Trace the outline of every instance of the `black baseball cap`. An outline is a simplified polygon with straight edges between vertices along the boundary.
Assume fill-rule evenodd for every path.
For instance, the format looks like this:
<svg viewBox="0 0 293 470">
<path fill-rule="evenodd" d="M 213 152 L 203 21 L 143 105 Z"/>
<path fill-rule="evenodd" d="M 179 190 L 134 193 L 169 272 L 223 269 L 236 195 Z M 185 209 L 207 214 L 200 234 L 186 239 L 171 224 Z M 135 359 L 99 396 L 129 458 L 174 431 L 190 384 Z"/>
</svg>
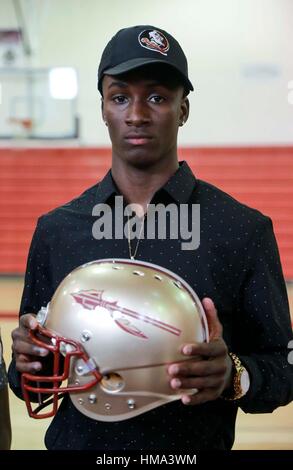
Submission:
<svg viewBox="0 0 293 470">
<path fill-rule="evenodd" d="M 98 89 L 102 95 L 102 80 L 105 75 L 119 75 L 149 64 L 165 64 L 176 71 L 186 91 L 193 91 L 193 86 L 188 77 L 188 68 L 186 56 L 176 39 L 167 32 L 159 28 L 149 25 L 140 25 L 126 28 L 120 30 L 114 35 L 105 48 L 102 55 L 98 71 Z"/>
</svg>

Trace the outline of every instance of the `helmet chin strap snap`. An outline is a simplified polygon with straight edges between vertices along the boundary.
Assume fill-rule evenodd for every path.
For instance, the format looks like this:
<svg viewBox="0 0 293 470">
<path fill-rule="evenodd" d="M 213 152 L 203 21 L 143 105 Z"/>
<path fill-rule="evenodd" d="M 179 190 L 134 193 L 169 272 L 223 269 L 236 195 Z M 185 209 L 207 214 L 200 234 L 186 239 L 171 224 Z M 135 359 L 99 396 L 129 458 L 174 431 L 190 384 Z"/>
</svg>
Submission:
<svg viewBox="0 0 293 470">
<path fill-rule="evenodd" d="M 78 376 L 83 376 L 97 369 L 97 366 L 93 358 L 91 358 L 86 362 L 83 360 L 79 360 L 75 367 L 75 371 Z"/>
</svg>

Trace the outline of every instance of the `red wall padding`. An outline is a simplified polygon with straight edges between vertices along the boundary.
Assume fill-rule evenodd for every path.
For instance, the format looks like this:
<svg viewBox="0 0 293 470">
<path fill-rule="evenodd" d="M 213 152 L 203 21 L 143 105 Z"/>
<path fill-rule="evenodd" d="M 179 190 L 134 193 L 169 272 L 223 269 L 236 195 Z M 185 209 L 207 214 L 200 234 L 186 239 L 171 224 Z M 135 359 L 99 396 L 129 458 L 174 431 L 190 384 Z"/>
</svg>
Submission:
<svg viewBox="0 0 293 470">
<path fill-rule="evenodd" d="M 9 149 L 1 148 L 0 153 L 0 221 L 1 225 L 0 238 L 0 273 L 11 274 L 24 272 L 28 248 L 37 217 L 43 213 L 73 198 L 102 177 L 110 166 L 111 158 L 110 149 L 94 148 L 17 148 Z M 180 159 L 186 159 L 197 176 L 216 185 L 241 201 L 260 210 L 272 218 L 280 250 L 284 272 L 287 279 L 293 279 L 293 147 L 258 147 L 256 148 L 188 148 L 180 149 Z"/>
</svg>

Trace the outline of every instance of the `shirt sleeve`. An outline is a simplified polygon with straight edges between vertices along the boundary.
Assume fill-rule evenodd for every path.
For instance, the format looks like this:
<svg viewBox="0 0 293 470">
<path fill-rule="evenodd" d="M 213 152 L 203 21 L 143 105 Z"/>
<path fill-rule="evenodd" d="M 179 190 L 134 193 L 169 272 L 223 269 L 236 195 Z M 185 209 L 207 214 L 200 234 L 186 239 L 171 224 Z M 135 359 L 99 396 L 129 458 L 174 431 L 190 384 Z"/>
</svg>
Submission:
<svg viewBox="0 0 293 470">
<path fill-rule="evenodd" d="M 279 406 L 285 405 L 293 400 L 293 365 L 289 358 L 289 341 L 293 338 L 286 287 L 282 271 L 278 248 L 274 234 L 271 220 L 266 217 L 262 220 L 261 227 L 256 231 L 259 235 L 252 241 L 250 253 L 247 259 L 247 275 L 243 287 L 239 306 L 237 330 L 234 334 L 234 347 L 241 360 L 249 372 L 250 378 L 250 387 L 248 392 L 238 403 L 244 412 L 254 413 L 271 412 Z"/>
<path fill-rule="evenodd" d="M 38 221 L 32 240 L 29 252 L 25 276 L 24 288 L 19 313 L 20 316 L 27 313 L 37 313 L 42 306 L 46 306 L 54 293 L 52 284 L 50 266 L 50 249 L 43 222 L 43 216 Z M 9 367 L 8 374 L 9 384 L 14 393 L 20 398 L 22 397 L 19 372 L 16 370 L 14 358 L 13 357 Z"/>
</svg>

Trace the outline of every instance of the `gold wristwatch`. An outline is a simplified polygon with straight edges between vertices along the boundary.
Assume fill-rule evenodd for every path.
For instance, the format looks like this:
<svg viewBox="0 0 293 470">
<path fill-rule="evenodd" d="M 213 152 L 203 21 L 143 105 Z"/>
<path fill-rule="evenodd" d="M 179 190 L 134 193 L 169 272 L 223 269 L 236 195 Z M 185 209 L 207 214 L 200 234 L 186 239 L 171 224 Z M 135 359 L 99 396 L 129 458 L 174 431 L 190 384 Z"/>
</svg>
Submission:
<svg viewBox="0 0 293 470">
<path fill-rule="evenodd" d="M 237 400 L 244 396 L 247 392 L 249 388 L 250 384 L 250 380 L 249 375 L 247 370 L 241 362 L 237 355 L 231 352 L 229 354 L 233 364 L 233 379 L 232 377 L 233 385 L 233 390 L 230 389 L 225 391 L 222 396 L 225 400 Z"/>
</svg>

